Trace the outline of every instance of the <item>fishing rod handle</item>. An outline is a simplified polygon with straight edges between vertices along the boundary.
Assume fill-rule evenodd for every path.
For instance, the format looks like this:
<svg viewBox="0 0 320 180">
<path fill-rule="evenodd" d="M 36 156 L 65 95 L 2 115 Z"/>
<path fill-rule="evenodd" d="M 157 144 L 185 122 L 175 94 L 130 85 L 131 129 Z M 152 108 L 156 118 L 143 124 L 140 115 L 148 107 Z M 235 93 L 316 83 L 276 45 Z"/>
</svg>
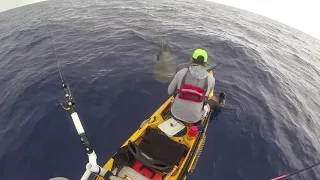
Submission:
<svg viewBox="0 0 320 180">
<path fill-rule="evenodd" d="M 78 115 L 77 112 L 73 112 L 71 115 L 72 119 L 77 131 L 80 138 L 82 144 L 85 150 L 89 157 L 89 161 L 93 154 L 94 154 L 95 158 L 96 156 L 91 146 L 90 145 L 88 138 L 86 136 L 85 132 Z"/>
<path fill-rule="evenodd" d="M 85 133 L 84 129 L 82 125 L 78 115 L 77 112 L 73 112 L 71 115 L 73 122 L 77 131 L 79 135 Z"/>
</svg>

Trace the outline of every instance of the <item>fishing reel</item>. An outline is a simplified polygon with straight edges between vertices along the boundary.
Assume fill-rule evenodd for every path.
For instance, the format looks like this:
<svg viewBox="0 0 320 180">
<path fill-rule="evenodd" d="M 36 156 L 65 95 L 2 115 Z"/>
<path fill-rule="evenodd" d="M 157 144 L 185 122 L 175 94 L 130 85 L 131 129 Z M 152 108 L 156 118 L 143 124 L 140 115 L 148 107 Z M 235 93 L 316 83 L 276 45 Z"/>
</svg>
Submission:
<svg viewBox="0 0 320 180">
<path fill-rule="evenodd" d="M 56 106 L 57 110 L 60 106 L 61 107 L 65 110 L 67 111 L 71 110 L 75 111 L 75 102 L 74 98 L 71 93 L 68 87 L 65 83 L 62 83 L 62 89 L 64 90 L 65 94 L 65 100 L 61 102 L 61 103 Z"/>
<path fill-rule="evenodd" d="M 60 106 L 61 107 L 65 110 L 68 111 L 72 109 L 75 109 L 75 102 L 72 96 L 71 96 L 67 94 L 66 96 L 66 100 L 57 105 L 57 110 Z"/>
</svg>

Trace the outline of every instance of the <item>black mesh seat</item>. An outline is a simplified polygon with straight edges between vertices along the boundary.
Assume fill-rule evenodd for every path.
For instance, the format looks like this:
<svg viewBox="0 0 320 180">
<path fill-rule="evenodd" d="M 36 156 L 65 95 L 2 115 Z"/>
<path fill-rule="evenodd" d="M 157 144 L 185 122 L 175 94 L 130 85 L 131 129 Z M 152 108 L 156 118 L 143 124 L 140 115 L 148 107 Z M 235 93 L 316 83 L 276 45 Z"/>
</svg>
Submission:
<svg viewBox="0 0 320 180">
<path fill-rule="evenodd" d="M 170 138 L 163 134 L 158 133 L 158 131 L 150 128 L 139 145 L 129 141 L 128 148 L 130 153 L 131 152 L 135 158 L 146 166 L 152 168 L 156 169 L 163 172 L 169 172 L 174 166 L 178 164 L 182 157 L 182 156 L 186 155 L 187 151 L 187 147 L 184 145 L 176 142 L 170 139 Z"/>
</svg>

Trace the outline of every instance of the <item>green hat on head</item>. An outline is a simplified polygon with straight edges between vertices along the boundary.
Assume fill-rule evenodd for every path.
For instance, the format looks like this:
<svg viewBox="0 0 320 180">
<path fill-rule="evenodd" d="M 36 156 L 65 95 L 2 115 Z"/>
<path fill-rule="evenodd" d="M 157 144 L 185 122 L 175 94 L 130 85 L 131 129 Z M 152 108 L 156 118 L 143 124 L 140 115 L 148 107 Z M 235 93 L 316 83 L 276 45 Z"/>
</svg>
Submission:
<svg viewBox="0 0 320 180">
<path fill-rule="evenodd" d="M 200 48 L 198 49 L 196 49 L 193 54 L 192 57 L 193 59 L 201 62 L 206 63 L 208 59 L 208 55 L 206 51 L 204 49 Z"/>
</svg>

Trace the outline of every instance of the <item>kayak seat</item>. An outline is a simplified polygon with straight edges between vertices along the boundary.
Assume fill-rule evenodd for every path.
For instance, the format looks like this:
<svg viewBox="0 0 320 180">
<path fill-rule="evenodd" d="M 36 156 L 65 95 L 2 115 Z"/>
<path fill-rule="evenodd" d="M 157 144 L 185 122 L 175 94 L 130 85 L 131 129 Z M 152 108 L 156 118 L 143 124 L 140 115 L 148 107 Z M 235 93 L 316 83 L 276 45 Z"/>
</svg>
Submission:
<svg viewBox="0 0 320 180">
<path fill-rule="evenodd" d="M 153 129 L 149 129 L 139 145 L 136 144 L 130 141 L 129 140 L 128 147 L 129 152 L 133 155 L 135 159 L 139 161 L 144 165 L 150 168 L 153 168 L 159 171 L 168 173 L 176 165 L 178 165 L 182 157 L 186 155 L 189 149 L 184 145 L 176 142 L 172 140 L 164 134 L 160 134 L 157 130 Z"/>
</svg>

